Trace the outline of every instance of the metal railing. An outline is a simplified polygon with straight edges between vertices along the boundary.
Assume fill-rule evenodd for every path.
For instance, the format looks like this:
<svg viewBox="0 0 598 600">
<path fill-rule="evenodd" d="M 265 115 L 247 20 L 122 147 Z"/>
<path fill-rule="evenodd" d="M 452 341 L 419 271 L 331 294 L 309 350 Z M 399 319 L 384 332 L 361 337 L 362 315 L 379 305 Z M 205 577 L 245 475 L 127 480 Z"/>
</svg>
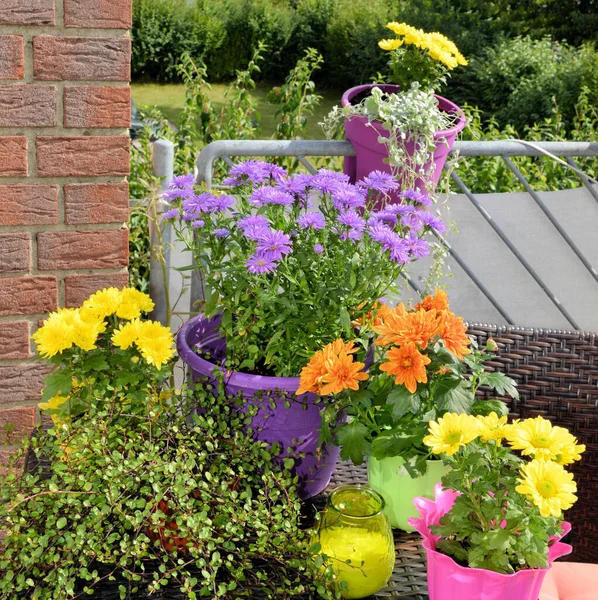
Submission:
<svg viewBox="0 0 598 600">
<path fill-rule="evenodd" d="M 575 172 L 581 183 L 598 203 L 598 189 L 594 186 L 597 182 L 584 173 L 574 161 L 573 157 L 598 157 L 598 142 L 529 142 L 521 140 L 502 140 L 498 141 L 462 141 L 455 144 L 451 154 L 458 154 L 460 158 L 500 156 L 555 230 L 598 285 L 598 273 L 596 268 L 568 233 L 538 193 L 531 186 L 510 158 L 514 156 L 549 157 Z M 210 143 L 199 153 L 196 163 L 196 181 L 211 188 L 213 184 L 212 176 L 216 160 L 224 160 L 229 166 L 234 164 L 230 157 L 274 157 L 283 156 L 294 157 L 309 171 L 313 173 L 317 170 L 307 159 L 312 157 L 355 156 L 353 146 L 347 141 L 294 140 L 290 141 L 258 140 L 221 140 Z M 580 329 L 576 320 L 496 221 L 453 169 L 451 176 L 457 187 L 498 236 L 572 328 Z M 460 255 L 443 236 L 437 235 L 439 242 L 443 244 L 449 254 L 508 324 L 517 324 L 517 320 L 481 280 L 468 263 L 464 256 Z M 167 181 L 172 175 L 173 148 L 170 142 L 160 140 L 154 144 L 154 173 Z M 198 280 L 192 278 L 191 283 L 183 302 L 190 309 L 191 298 L 199 298 L 201 293 Z M 181 249 L 173 248 L 166 257 L 169 266 L 182 266 L 180 257 L 174 257 Z M 159 301 L 161 297 L 160 284 L 152 285 L 152 296 Z M 181 294 L 181 284 L 175 284 L 172 294 Z M 414 290 L 419 291 L 418 284 L 412 279 L 408 281 Z M 171 234 L 167 231 L 168 242 L 172 243 Z"/>
</svg>

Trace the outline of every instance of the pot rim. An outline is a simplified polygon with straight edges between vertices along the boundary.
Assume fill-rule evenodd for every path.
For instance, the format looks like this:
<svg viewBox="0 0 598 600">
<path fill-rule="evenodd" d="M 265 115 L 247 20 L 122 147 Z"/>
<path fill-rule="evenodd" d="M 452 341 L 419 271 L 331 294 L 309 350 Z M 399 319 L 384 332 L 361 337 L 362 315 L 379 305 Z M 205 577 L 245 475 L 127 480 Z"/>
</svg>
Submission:
<svg viewBox="0 0 598 600">
<path fill-rule="evenodd" d="M 445 130 L 438 130 L 435 135 L 437 136 L 444 137 L 453 133 L 458 133 L 463 130 L 466 124 L 466 117 L 464 111 L 456 104 L 444 97 L 434 94 L 439 102 L 447 106 L 448 110 L 440 109 L 445 112 L 455 113 L 459 115 L 459 119 L 457 123 L 450 128 Z M 350 88 L 344 92 L 341 98 L 341 107 L 349 105 L 351 98 L 363 91 L 369 90 L 375 87 L 379 87 L 383 91 L 387 93 L 393 93 L 399 90 L 400 86 L 393 84 L 374 84 L 361 85 Z M 358 117 L 366 121 L 368 120 L 364 117 Z"/>
</svg>

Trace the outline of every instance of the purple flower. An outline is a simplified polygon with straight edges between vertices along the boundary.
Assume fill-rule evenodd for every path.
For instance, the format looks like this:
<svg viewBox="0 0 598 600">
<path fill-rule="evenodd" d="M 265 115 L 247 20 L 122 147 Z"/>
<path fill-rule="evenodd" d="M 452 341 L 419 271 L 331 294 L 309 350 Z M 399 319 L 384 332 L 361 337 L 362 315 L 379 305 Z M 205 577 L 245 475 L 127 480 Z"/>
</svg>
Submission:
<svg viewBox="0 0 598 600">
<path fill-rule="evenodd" d="M 381 223 L 368 226 L 368 233 L 373 240 L 381 244 L 384 250 L 389 250 L 391 260 L 400 264 L 404 264 L 409 262 L 409 244 L 389 227 Z"/>
<path fill-rule="evenodd" d="M 323 253 L 324 249 L 322 245 L 320 244 L 315 244 L 313 247 L 314 252 L 317 254 L 319 254 Z"/>
<path fill-rule="evenodd" d="M 287 176 L 287 170 L 280 166 L 273 163 L 264 162 L 264 168 L 268 170 L 271 177 L 278 182 Z"/>
<path fill-rule="evenodd" d="M 312 175 L 300 173 L 286 179 L 278 180 L 278 186 L 283 190 L 296 195 L 305 194 L 306 190 L 312 185 Z"/>
<path fill-rule="evenodd" d="M 429 244 L 424 240 L 415 235 L 410 233 L 406 240 L 408 246 L 409 252 L 412 257 L 418 258 L 422 258 L 428 255 L 430 251 Z"/>
<path fill-rule="evenodd" d="M 355 208 L 364 206 L 366 201 L 365 192 L 350 184 L 344 183 L 338 183 L 335 189 L 333 189 L 331 194 L 333 205 L 339 211 L 350 208 Z"/>
<path fill-rule="evenodd" d="M 365 220 L 359 216 L 355 210 L 348 210 L 338 215 L 338 222 L 346 226 L 354 229 L 358 231 L 363 231 L 366 225 Z"/>
<path fill-rule="evenodd" d="M 165 219 L 170 219 L 177 218 L 179 215 L 179 210 L 177 209 L 171 209 L 167 211 L 166 211 L 162 214 L 162 218 Z"/>
<path fill-rule="evenodd" d="M 244 228 L 243 231 L 243 236 L 248 239 L 256 241 L 260 239 L 264 235 L 271 231 L 269 228 L 261 225 L 251 225 Z"/>
<path fill-rule="evenodd" d="M 399 264 L 405 264 L 409 262 L 409 246 L 405 239 L 399 238 L 396 244 L 393 245 L 390 249 L 390 259 Z"/>
<path fill-rule="evenodd" d="M 195 180 L 196 178 L 194 174 L 189 174 L 173 177 L 168 186 L 168 189 L 183 189 L 191 187 L 195 184 Z"/>
<path fill-rule="evenodd" d="M 210 212 L 210 208 L 213 202 L 216 198 L 212 193 L 203 193 L 202 194 L 193 196 L 183 201 L 182 206 L 183 209 L 186 213 L 198 215 L 202 212 Z"/>
<path fill-rule="evenodd" d="M 365 188 L 379 192 L 384 193 L 397 189 L 400 185 L 394 179 L 392 175 L 378 170 L 376 170 L 369 173 L 369 174 L 356 184 L 359 187 Z"/>
<path fill-rule="evenodd" d="M 413 231 L 421 231 L 423 228 L 423 224 L 421 219 L 418 214 L 412 213 L 414 214 L 407 214 L 402 217 L 401 220 L 402 225 L 407 227 Z"/>
<path fill-rule="evenodd" d="M 162 194 L 163 199 L 168 201 L 172 201 L 181 198 L 185 199 L 193 195 L 193 188 L 170 188 Z"/>
<path fill-rule="evenodd" d="M 370 218 L 368 222 L 371 221 L 372 223 L 379 222 L 385 222 L 394 225 L 398 224 L 398 219 L 396 215 L 392 213 L 385 210 L 381 210 L 383 211 L 373 212 L 370 214 Z"/>
<path fill-rule="evenodd" d="M 191 222 L 191 226 L 195 228 L 200 228 L 204 226 L 205 222 L 205 221 L 201 219 L 198 219 Z"/>
<path fill-rule="evenodd" d="M 296 221 L 299 226 L 304 229 L 311 227 L 316 230 L 324 228 L 326 224 L 323 215 L 319 212 L 314 212 L 310 213 L 307 213 L 299 217 Z"/>
<path fill-rule="evenodd" d="M 247 183 L 264 183 L 270 176 L 269 164 L 262 161 L 252 160 L 248 160 L 232 167 L 229 172 L 229 177 L 226 178 L 223 183 L 227 185 L 243 185 Z"/>
<path fill-rule="evenodd" d="M 282 256 L 291 253 L 291 239 L 289 235 L 284 234 L 284 232 L 280 230 L 268 230 L 261 234 L 257 240 L 257 253 L 266 257 L 272 260 L 280 260 Z"/>
<path fill-rule="evenodd" d="M 411 189 L 405 191 L 400 194 L 402 198 L 425 206 L 429 206 L 433 203 L 430 197 L 418 190 Z"/>
<path fill-rule="evenodd" d="M 423 225 L 429 227 L 433 230 L 441 234 L 445 234 L 447 230 L 445 223 L 441 219 L 441 218 L 428 211 L 420 210 L 416 211 L 416 213 Z"/>
<path fill-rule="evenodd" d="M 401 216 L 406 214 L 413 213 L 415 210 L 413 206 L 404 204 L 397 204 L 392 203 L 384 205 L 383 212 Z"/>
<path fill-rule="evenodd" d="M 220 238 L 224 238 L 229 236 L 230 235 L 230 231 L 228 229 L 224 228 L 218 228 L 212 231 L 215 237 Z"/>
<path fill-rule="evenodd" d="M 250 227 L 264 227 L 268 228 L 270 224 L 266 217 L 260 214 L 261 215 L 252 215 L 244 218 L 238 221 L 238 226 L 244 230 Z"/>
<path fill-rule="evenodd" d="M 348 232 L 348 238 L 354 241 L 357 241 L 361 239 L 363 235 L 363 230 L 360 230 L 351 228 Z M 343 237 L 341 234 L 341 238 Z"/>
<path fill-rule="evenodd" d="M 209 202 L 208 208 L 209 212 L 224 212 L 235 204 L 235 198 L 232 196 L 224 194 L 218 196 L 214 196 Z"/>
<path fill-rule="evenodd" d="M 368 223 L 368 235 L 375 241 L 383 245 L 390 244 L 392 239 L 395 234 L 393 230 L 388 226 L 378 222 L 372 224 Z"/>
<path fill-rule="evenodd" d="M 261 207 L 269 204 L 284 205 L 292 205 L 295 201 L 293 196 L 287 192 L 277 187 L 267 186 L 262 186 L 253 191 L 248 200 L 251 205 Z"/>
<path fill-rule="evenodd" d="M 275 270 L 277 265 L 275 261 L 263 255 L 257 254 L 251 256 L 245 263 L 248 272 L 252 274 L 261 274 L 271 272 Z"/>
<path fill-rule="evenodd" d="M 326 169 L 320 169 L 317 174 L 311 177 L 311 186 L 325 193 L 329 193 L 333 191 L 341 184 L 347 184 L 349 181 L 349 176 L 344 174 Z"/>
</svg>

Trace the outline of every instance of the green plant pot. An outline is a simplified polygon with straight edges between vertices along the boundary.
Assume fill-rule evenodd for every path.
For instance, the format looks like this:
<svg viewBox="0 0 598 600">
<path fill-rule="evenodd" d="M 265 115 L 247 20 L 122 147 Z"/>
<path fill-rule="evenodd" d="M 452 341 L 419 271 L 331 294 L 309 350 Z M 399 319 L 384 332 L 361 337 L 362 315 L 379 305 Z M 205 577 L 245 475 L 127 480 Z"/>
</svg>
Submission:
<svg viewBox="0 0 598 600">
<path fill-rule="evenodd" d="M 413 498 L 420 496 L 434 499 L 434 486 L 441 481 L 441 477 L 447 472 L 447 467 L 439 460 L 427 460 L 427 470 L 425 475 L 412 479 L 403 466 L 405 461 L 400 457 L 391 457 L 379 460 L 369 456 L 368 463 L 368 485 L 381 494 L 385 501 L 385 512 L 392 526 L 410 532 L 415 530 L 408 524 L 407 519 L 411 517 L 418 517 L 419 514 L 413 503 Z"/>
</svg>

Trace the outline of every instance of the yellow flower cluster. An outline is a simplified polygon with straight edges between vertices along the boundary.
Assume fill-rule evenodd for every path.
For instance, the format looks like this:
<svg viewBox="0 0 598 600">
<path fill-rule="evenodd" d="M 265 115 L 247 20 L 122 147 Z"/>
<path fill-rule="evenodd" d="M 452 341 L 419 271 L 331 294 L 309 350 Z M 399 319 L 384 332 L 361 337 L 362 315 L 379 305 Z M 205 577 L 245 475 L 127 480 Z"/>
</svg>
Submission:
<svg viewBox="0 0 598 600">
<path fill-rule="evenodd" d="M 459 51 L 454 43 L 442 34 L 437 32 L 427 33 L 420 29 L 417 29 L 404 23 L 391 22 L 387 24 L 387 28 L 394 32 L 398 37 L 394 39 L 385 39 L 380 41 L 379 45 L 383 50 L 392 51 L 404 45 L 412 45 L 426 52 L 433 60 L 443 63 L 450 71 L 460 65 L 466 66 L 468 62 Z"/>
<path fill-rule="evenodd" d="M 577 490 L 572 474 L 566 471 L 564 466 L 580 460 L 585 448 L 567 429 L 553 425 L 541 416 L 507 424 L 506 417 L 498 417 L 494 412 L 487 416 L 474 416 L 462 414 L 448 413 L 437 420 L 429 423 L 429 435 L 424 438 L 423 443 L 430 447 L 433 453 L 451 456 L 461 448 L 478 437 L 484 442 L 492 441 L 499 445 L 504 438 L 512 449 L 521 451 L 522 455 L 535 458 L 521 467 L 519 483 L 516 491 L 528 497 L 540 510 L 541 515 L 560 517 L 563 510 L 570 508 L 578 498 L 574 495 Z"/>
<path fill-rule="evenodd" d="M 87 351 L 96 349 L 100 334 L 106 332 L 108 325 L 116 325 L 120 319 L 128 321 L 112 333 L 112 342 L 117 346 L 125 349 L 134 343 L 146 361 L 159 368 L 174 356 L 172 332 L 155 321 L 142 322 L 139 318 L 142 313 L 151 311 L 154 307 L 154 303 L 148 295 L 132 288 L 123 288 L 122 290 L 112 287 L 94 293 L 79 309 L 67 308 L 51 313 L 42 326 L 32 337 L 36 344 L 39 354 L 45 358 L 50 358 L 74 347 Z"/>
</svg>

